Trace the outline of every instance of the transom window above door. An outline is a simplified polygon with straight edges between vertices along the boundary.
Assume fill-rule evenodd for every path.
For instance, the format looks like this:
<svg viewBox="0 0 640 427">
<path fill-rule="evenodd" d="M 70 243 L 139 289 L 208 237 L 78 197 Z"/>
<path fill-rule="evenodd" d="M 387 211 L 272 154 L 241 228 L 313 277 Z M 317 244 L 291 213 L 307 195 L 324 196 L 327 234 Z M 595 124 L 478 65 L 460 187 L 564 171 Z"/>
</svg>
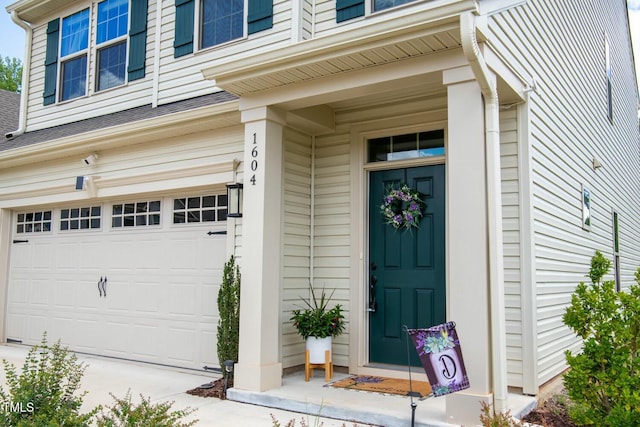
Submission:
<svg viewBox="0 0 640 427">
<path fill-rule="evenodd" d="M 367 140 L 368 162 L 391 161 L 426 157 L 441 156 L 445 156 L 444 135 L 444 129 L 424 132 L 414 133 L 371 139 Z"/>
</svg>

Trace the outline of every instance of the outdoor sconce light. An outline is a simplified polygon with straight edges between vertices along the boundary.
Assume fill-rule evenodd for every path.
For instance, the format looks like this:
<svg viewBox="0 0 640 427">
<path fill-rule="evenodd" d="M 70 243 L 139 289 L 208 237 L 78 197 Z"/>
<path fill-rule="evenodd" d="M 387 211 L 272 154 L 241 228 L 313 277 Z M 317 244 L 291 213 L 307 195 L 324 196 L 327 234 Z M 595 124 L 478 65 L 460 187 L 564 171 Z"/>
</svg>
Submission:
<svg viewBox="0 0 640 427">
<path fill-rule="evenodd" d="M 228 387 L 229 382 L 229 378 L 233 375 L 234 365 L 234 361 L 232 360 L 226 360 L 222 363 L 224 364 L 225 378 L 225 394 Z"/>
<path fill-rule="evenodd" d="M 236 183 L 227 185 L 228 209 L 227 217 L 235 218 L 239 218 L 243 216 L 243 183 Z"/>
</svg>

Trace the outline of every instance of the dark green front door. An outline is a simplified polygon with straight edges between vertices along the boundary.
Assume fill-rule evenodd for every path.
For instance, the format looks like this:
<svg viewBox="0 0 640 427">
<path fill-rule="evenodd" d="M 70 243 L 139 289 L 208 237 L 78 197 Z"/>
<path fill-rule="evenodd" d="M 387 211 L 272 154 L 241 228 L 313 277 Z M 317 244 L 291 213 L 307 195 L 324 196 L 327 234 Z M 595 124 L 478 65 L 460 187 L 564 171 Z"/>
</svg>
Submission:
<svg viewBox="0 0 640 427">
<path fill-rule="evenodd" d="M 445 165 L 436 165 L 370 172 L 369 223 L 369 302 L 370 314 L 369 359 L 371 363 L 407 365 L 406 334 L 402 331 L 403 324 L 409 328 L 428 327 L 445 322 L 446 291 L 445 286 Z M 418 229 L 398 230 L 385 222 L 379 208 L 390 186 L 398 188 L 405 183 L 420 194 L 426 205 Z M 411 350 L 411 365 L 419 365 L 417 354 Z"/>
</svg>

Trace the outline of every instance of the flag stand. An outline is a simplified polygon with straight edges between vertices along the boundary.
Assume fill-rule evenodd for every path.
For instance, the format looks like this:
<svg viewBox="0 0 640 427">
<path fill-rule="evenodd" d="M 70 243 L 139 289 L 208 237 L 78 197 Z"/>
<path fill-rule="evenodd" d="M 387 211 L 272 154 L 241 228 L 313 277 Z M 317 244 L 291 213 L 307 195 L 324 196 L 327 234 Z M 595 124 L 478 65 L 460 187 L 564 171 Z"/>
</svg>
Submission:
<svg viewBox="0 0 640 427">
<path fill-rule="evenodd" d="M 409 335 L 407 326 L 403 324 L 403 329 L 406 335 L 407 359 L 408 364 L 409 380 L 409 386 L 410 390 L 409 394 L 411 401 L 411 427 L 415 427 L 415 412 L 417 407 L 417 403 L 413 400 L 415 396 L 420 396 L 419 393 L 413 391 L 412 385 L 411 366 L 410 358 Z"/>
</svg>

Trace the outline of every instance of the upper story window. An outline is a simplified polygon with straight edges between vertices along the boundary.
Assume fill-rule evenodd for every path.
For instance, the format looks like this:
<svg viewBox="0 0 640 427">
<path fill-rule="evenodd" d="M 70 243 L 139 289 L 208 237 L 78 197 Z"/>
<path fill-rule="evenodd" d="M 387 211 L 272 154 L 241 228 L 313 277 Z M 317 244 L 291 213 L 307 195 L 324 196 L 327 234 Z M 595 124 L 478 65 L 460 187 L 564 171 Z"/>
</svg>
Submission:
<svg viewBox="0 0 640 427">
<path fill-rule="evenodd" d="M 200 45 L 203 48 L 209 47 L 220 44 L 243 37 L 244 33 L 244 0 L 201 0 Z"/>
<path fill-rule="evenodd" d="M 175 22 L 174 57 L 180 57 L 194 52 L 194 40 L 198 41 L 197 49 L 202 49 L 222 44 L 273 27 L 273 0 L 175 0 L 176 15 Z"/>
<path fill-rule="evenodd" d="M 338 23 L 359 17 L 364 16 L 366 11 L 368 13 L 376 12 L 391 8 L 416 1 L 417 0 L 336 0 L 336 20 Z"/>
<path fill-rule="evenodd" d="M 50 21 L 47 26 L 47 35 L 44 88 L 44 105 L 69 100 L 87 95 L 89 88 L 97 92 L 124 84 L 145 77 L 148 0 L 105 0 L 94 3 L 95 15 L 93 19 L 90 7 L 68 16 Z M 94 75 L 89 75 L 89 70 L 95 70 Z"/>
<path fill-rule="evenodd" d="M 98 3 L 97 26 L 97 83 L 96 90 L 103 90 L 125 84 L 125 79 L 127 38 L 126 38 L 128 27 L 128 0 L 106 0 Z"/>
<path fill-rule="evenodd" d="M 60 40 L 61 72 L 60 78 L 61 84 L 61 93 L 60 100 L 64 101 L 82 96 L 86 94 L 87 68 L 88 45 L 89 39 L 89 9 L 85 9 L 65 18 L 62 21 L 61 42 Z"/>
</svg>

